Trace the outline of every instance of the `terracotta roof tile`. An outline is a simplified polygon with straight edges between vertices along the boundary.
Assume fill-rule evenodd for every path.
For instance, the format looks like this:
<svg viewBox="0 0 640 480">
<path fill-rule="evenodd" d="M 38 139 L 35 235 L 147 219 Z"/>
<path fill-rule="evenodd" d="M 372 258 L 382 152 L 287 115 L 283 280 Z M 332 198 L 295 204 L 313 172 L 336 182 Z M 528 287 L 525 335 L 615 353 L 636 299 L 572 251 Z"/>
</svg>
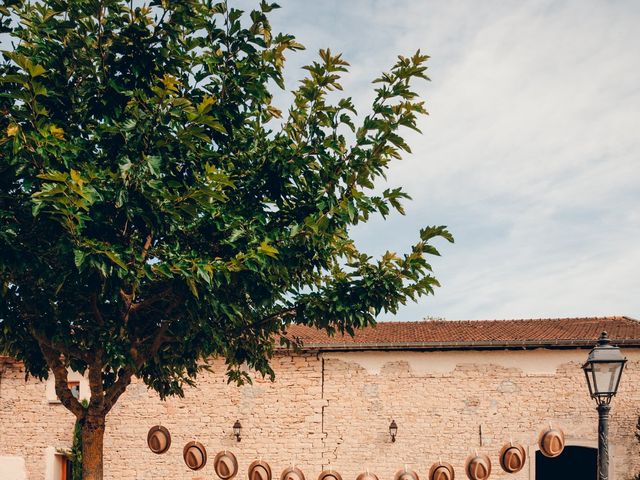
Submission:
<svg viewBox="0 0 640 480">
<path fill-rule="evenodd" d="M 627 317 L 590 317 L 584 318 L 502 320 L 478 320 L 464 321 L 434 320 L 410 322 L 380 322 L 374 327 L 369 327 L 356 331 L 356 336 L 342 335 L 328 336 L 325 331 L 298 325 L 289 326 L 287 338 L 301 340 L 304 348 L 327 350 L 400 349 L 515 348 L 555 347 L 564 348 L 573 346 L 586 347 L 593 346 L 602 332 L 606 330 L 613 341 L 621 345 L 640 346 L 640 322 Z"/>
</svg>

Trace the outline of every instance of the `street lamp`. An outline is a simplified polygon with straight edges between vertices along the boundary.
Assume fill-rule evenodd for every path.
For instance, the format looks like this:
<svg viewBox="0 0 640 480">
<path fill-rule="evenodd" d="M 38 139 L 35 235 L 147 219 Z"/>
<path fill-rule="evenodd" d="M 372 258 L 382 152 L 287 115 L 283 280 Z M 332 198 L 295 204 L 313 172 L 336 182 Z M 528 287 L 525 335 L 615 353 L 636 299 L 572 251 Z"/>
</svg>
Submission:
<svg viewBox="0 0 640 480">
<path fill-rule="evenodd" d="M 599 417 L 598 430 L 598 480 L 608 480 L 609 471 L 608 464 L 608 423 L 611 398 L 616 395 L 624 366 L 627 360 L 622 354 L 619 348 L 612 345 L 607 333 L 603 332 L 596 345 L 591 351 L 586 362 L 582 367 L 585 373 L 591 397 L 596 400 Z"/>
</svg>

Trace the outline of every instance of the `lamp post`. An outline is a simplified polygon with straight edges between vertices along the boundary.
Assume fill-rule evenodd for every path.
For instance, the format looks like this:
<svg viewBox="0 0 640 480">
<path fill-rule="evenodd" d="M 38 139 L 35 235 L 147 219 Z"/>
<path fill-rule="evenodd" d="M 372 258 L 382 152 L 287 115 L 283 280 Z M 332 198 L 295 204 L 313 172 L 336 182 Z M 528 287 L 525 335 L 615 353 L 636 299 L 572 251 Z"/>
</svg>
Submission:
<svg viewBox="0 0 640 480">
<path fill-rule="evenodd" d="M 586 377 L 591 397 L 596 401 L 599 418 L 598 429 L 598 480 L 608 480 L 609 476 L 608 432 L 608 423 L 611 398 L 616 395 L 624 366 L 627 361 L 618 347 L 612 345 L 607 333 L 603 332 L 596 345 L 591 351 L 583 367 Z"/>
</svg>

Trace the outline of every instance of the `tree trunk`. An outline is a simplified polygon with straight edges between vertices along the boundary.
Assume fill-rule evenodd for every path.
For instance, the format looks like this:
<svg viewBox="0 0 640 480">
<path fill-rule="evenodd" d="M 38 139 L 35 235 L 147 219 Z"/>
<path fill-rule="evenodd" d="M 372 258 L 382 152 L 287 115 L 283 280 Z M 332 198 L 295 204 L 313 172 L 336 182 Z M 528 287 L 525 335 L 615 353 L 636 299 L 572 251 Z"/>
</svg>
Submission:
<svg viewBox="0 0 640 480">
<path fill-rule="evenodd" d="M 103 443 L 105 428 L 105 415 L 96 415 L 88 414 L 84 420 L 82 427 L 82 480 L 103 480 Z"/>
</svg>

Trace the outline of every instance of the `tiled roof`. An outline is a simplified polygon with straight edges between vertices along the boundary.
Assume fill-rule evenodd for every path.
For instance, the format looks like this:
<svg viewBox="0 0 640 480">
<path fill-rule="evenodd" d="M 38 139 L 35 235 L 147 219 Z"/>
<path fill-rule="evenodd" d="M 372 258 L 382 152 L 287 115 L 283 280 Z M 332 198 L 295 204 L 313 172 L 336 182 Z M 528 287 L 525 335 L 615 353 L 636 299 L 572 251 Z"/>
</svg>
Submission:
<svg viewBox="0 0 640 480">
<path fill-rule="evenodd" d="M 380 322 L 374 327 L 369 327 L 356 331 L 355 337 L 338 334 L 329 337 L 325 331 L 297 325 L 290 326 L 286 336 L 290 339 L 297 339 L 301 341 L 304 349 L 331 350 L 445 349 L 504 348 L 528 348 L 545 347 L 549 348 L 592 347 L 602 332 L 606 330 L 614 344 L 640 347 L 640 322 L 627 317 L 592 317 L 586 318 L 535 319 L 511 320 L 477 320 L 465 321 L 433 320 L 410 322 Z"/>
</svg>

